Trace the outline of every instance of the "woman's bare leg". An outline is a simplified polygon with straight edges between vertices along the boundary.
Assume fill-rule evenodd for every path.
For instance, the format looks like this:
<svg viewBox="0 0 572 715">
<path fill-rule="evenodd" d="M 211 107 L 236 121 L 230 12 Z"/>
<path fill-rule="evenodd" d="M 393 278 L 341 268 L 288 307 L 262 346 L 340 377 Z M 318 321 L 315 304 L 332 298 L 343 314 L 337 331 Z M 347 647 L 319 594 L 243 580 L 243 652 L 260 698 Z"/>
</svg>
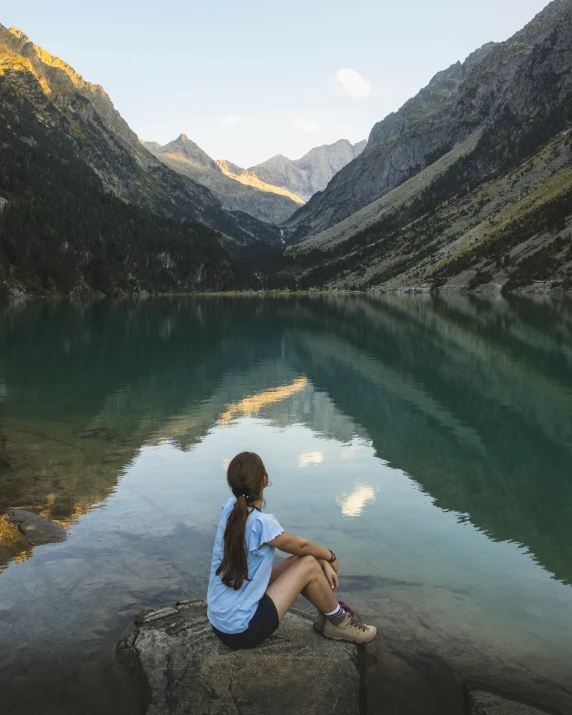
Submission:
<svg viewBox="0 0 572 715">
<path fill-rule="evenodd" d="M 275 579 L 269 586 L 266 592 L 272 599 L 277 610 L 281 622 L 297 597 L 301 592 L 319 611 L 327 613 L 337 609 L 338 603 L 318 561 L 313 556 L 304 556 L 292 561 Z M 284 563 L 291 560 L 286 559 Z"/>
<path fill-rule="evenodd" d="M 285 559 L 278 563 L 273 565 L 270 579 L 269 584 L 272 584 L 276 579 L 279 576 L 296 561 L 299 557 L 294 555 Z"/>
</svg>

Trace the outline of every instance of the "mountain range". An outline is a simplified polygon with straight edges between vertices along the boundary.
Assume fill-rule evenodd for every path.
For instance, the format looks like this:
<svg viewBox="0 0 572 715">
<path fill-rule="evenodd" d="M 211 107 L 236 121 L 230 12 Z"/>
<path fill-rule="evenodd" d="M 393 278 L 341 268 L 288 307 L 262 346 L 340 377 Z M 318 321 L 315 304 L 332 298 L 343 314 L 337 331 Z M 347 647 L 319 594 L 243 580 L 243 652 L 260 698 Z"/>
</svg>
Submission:
<svg viewBox="0 0 572 715">
<path fill-rule="evenodd" d="M 243 211 L 263 221 L 276 224 L 282 223 L 304 202 L 301 198 L 282 188 L 265 184 L 257 179 L 251 183 L 239 180 L 238 173 L 244 171 L 238 167 L 232 173 L 227 162 L 217 163 L 185 135 L 181 134 L 177 139 L 163 146 L 155 142 L 142 142 L 144 146 L 162 162 L 175 171 L 208 188 L 219 200 L 224 208 L 231 211 Z"/>
<path fill-rule="evenodd" d="M 210 189 L 225 209 L 246 212 L 261 220 L 277 224 L 283 223 L 302 205 L 317 192 L 324 189 L 335 174 L 364 150 L 365 140 L 353 146 L 346 138 L 331 144 L 314 148 L 297 161 L 278 155 L 261 164 L 244 169 L 226 160 L 214 160 L 185 135 L 181 134 L 177 139 L 163 146 L 153 141 L 143 141 L 142 145 L 169 167 Z"/>
<path fill-rule="evenodd" d="M 505 42 L 488 44 L 437 75 L 417 95 L 373 127 L 368 140 L 352 146 L 347 140 L 316 148 L 295 162 L 280 155 L 245 170 L 225 160 L 215 161 L 184 135 L 164 146 L 151 142 L 141 143 L 116 110 L 102 87 L 88 83 L 64 62 L 31 42 L 20 30 L 0 27 L 0 138 L 3 160 L 0 176 L 0 292 L 105 292 L 218 290 L 243 287 L 338 288 L 381 291 L 568 292 L 572 290 L 572 7 L 570 0 L 554 0 L 523 29 Z"/>
<path fill-rule="evenodd" d="M 33 43 L 22 31 L 0 25 L 0 142 L 2 146 L 2 167 L 0 188 L 0 292 L 91 292 L 116 293 L 150 290 L 163 292 L 244 287 L 253 283 L 248 267 L 236 260 L 241 247 L 279 243 L 279 229 L 240 212 L 226 211 L 208 188 L 171 170 L 145 149 L 116 110 L 103 88 L 85 81 L 70 66 Z"/>
<path fill-rule="evenodd" d="M 330 145 L 323 145 L 312 149 L 298 160 L 291 160 L 282 155 L 277 155 L 262 163 L 252 167 L 248 170 L 264 182 L 279 186 L 292 192 L 307 201 L 316 193 L 324 190 L 334 175 L 355 158 L 362 153 L 368 141 L 364 140 L 353 145 L 346 139 L 342 139 Z"/>
<path fill-rule="evenodd" d="M 324 192 L 316 195 L 287 221 L 291 260 L 306 285 L 394 290 L 451 290 L 572 289 L 571 215 L 572 211 L 572 3 L 568 0 L 554 0 L 521 31 L 505 42 L 486 45 L 465 60 L 436 75 L 418 95 L 373 127 L 365 151 L 335 175 Z"/>
</svg>

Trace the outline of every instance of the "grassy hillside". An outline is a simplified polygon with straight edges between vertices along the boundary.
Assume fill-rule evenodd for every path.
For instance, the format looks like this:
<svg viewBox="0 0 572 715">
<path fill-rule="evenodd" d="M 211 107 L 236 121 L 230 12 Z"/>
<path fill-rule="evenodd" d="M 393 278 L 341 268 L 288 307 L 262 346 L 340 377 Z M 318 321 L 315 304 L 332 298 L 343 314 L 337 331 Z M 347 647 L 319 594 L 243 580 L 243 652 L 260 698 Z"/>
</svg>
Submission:
<svg viewBox="0 0 572 715">
<path fill-rule="evenodd" d="M 295 273 L 300 285 L 385 290 L 493 291 L 572 290 L 572 131 L 563 131 L 525 160 L 506 161 L 502 170 L 494 166 L 487 171 L 487 160 L 496 152 L 491 136 L 477 133 L 409 181 L 333 227 L 290 247 L 290 273 Z"/>
</svg>

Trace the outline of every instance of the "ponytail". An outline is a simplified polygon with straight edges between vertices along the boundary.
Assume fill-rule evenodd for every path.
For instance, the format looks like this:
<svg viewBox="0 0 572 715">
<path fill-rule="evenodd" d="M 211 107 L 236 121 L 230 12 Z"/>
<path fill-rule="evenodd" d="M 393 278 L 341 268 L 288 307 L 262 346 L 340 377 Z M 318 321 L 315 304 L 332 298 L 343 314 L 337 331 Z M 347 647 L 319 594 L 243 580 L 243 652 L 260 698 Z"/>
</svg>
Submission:
<svg viewBox="0 0 572 715">
<path fill-rule="evenodd" d="M 238 591 L 242 586 L 245 580 L 249 581 L 246 541 L 246 524 L 250 511 L 248 503 L 253 502 L 261 495 L 267 478 L 266 471 L 260 457 L 253 453 L 245 452 L 235 456 L 229 465 L 227 475 L 228 483 L 236 497 L 234 506 L 228 517 L 224 537 L 224 549 L 223 558 L 216 572 L 216 576 L 222 574 L 222 583 L 226 586 Z"/>
</svg>

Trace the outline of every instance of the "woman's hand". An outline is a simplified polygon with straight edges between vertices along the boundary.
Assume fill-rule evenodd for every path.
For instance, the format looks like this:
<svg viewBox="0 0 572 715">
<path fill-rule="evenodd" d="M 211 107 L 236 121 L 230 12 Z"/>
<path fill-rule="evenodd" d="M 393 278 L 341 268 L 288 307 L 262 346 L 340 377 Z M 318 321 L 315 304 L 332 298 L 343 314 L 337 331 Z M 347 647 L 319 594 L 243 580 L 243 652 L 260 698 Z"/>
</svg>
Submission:
<svg viewBox="0 0 572 715">
<path fill-rule="evenodd" d="M 329 584 L 333 591 L 337 590 L 339 583 L 338 575 L 332 564 L 326 562 L 322 562 L 322 567 L 327 580 Z"/>
<path fill-rule="evenodd" d="M 339 574 L 339 564 L 337 560 L 337 559 L 333 562 L 328 562 L 331 567 L 332 567 L 336 574 Z"/>
</svg>

